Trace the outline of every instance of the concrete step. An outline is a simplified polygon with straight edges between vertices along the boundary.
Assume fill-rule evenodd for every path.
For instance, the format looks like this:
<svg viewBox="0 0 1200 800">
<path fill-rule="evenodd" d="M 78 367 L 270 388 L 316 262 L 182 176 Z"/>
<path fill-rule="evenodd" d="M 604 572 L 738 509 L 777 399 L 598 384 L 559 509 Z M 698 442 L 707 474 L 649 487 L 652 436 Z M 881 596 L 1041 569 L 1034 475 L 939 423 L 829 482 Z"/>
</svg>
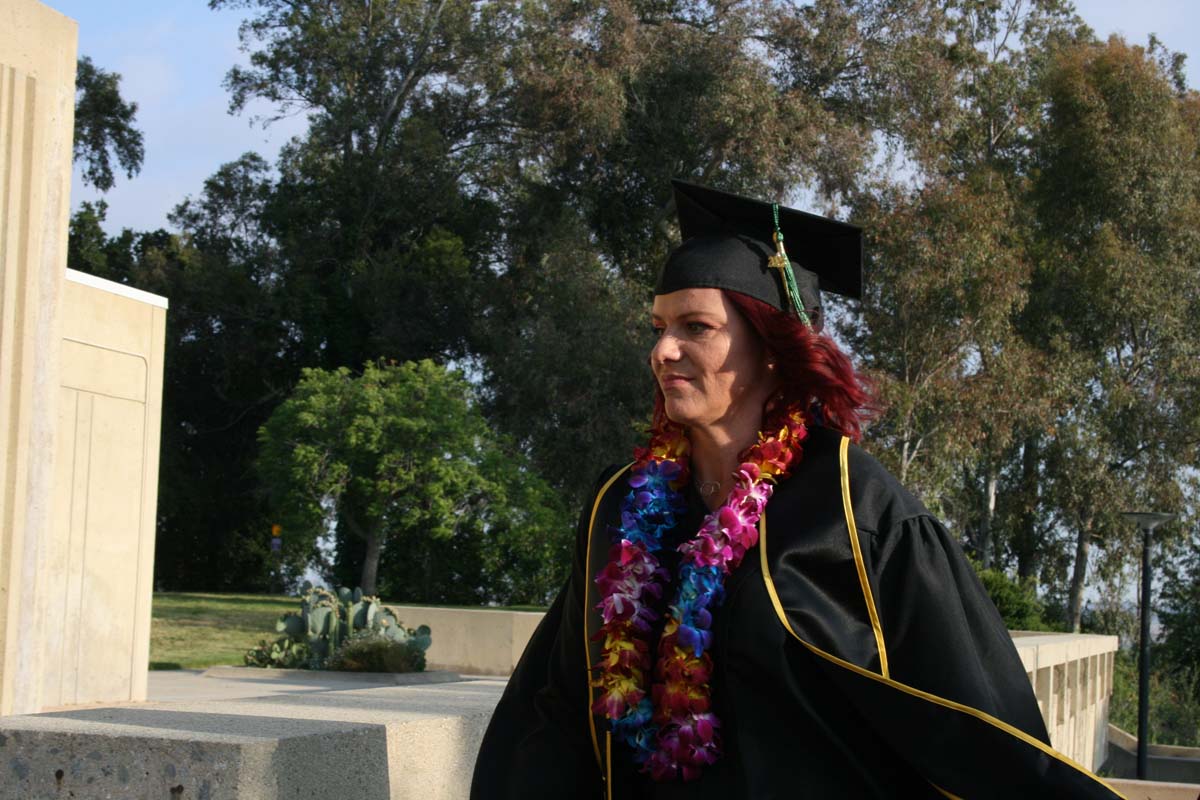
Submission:
<svg viewBox="0 0 1200 800">
<path fill-rule="evenodd" d="M 503 680 L 485 679 L 366 688 L 352 682 L 343 689 L 323 687 L 264 696 L 81 709 L 0 718 L 0 800 L 93 800 L 319 800 L 350 797 L 366 800 L 459 800 L 467 796 L 475 754 L 492 711 L 505 685 Z"/>
</svg>

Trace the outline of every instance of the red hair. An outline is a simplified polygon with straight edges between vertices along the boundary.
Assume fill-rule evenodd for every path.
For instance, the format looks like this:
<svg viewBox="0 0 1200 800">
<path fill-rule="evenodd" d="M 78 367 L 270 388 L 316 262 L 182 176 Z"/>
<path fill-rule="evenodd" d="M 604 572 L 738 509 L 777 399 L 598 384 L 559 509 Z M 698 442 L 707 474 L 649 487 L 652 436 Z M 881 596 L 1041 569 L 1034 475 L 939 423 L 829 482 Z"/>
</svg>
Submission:
<svg viewBox="0 0 1200 800">
<path fill-rule="evenodd" d="M 782 411 L 795 401 L 807 405 L 812 400 L 818 401 L 823 424 L 848 436 L 855 442 L 860 441 L 863 424 L 874 411 L 869 382 L 857 372 L 849 358 L 829 336 L 815 332 L 796 318 L 762 301 L 734 291 L 721 290 L 756 332 L 768 353 L 775 358 L 780 391 L 768 402 L 764 412 L 767 426 L 771 427 L 770 412 L 776 409 Z M 653 425 L 657 431 L 668 423 L 662 390 L 656 387 Z"/>
</svg>

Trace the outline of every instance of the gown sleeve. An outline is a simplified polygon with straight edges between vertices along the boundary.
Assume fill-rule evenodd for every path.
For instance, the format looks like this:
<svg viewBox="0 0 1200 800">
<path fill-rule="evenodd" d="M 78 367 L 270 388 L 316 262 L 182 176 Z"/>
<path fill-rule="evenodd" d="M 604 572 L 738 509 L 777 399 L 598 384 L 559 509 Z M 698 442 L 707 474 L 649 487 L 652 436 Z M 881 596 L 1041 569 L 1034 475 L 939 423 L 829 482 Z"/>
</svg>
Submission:
<svg viewBox="0 0 1200 800">
<path fill-rule="evenodd" d="M 471 800 L 507 800 L 511 798 L 559 797 L 586 798 L 594 796 L 602 784 L 589 729 L 588 670 L 583 611 L 585 582 L 591 578 L 584 575 L 591 502 L 581 511 L 571 570 L 567 581 L 529 641 L 494 712 L 477 756 L 470 796 Z M 617 468 L 611 468 L 602 475 L 592 493 L 592 498 Z"/>
<path fill-rule="evenodd" d="M 986 713 L 1049 745 L 1049 738 L 1027 674 L 1000 615 L 959 546 L 941 524 L 931 516 L 923 515 L 901 521 L 883 539 L 876 538 L 876 570 L 879 589 L 879 615 L 888 654 L 891 677 L 899 682 Z"/>
<path fill-rule="evenodd" d="M 957 543 L 937 520 L 925 513 L 899 521 L 884 535 L 873 533 L 869 569 L 876 588 L 876 603 L 887 654 L 889 675 L 885 681 L 841 670 L 848 692 L 879 733 L 943 794 L 975 798 L 1000 797 L 1115 798 L 1120 796 L 1085 768 L 1054 752 L 1023 664 L 996 608 Z"/>
</svg>

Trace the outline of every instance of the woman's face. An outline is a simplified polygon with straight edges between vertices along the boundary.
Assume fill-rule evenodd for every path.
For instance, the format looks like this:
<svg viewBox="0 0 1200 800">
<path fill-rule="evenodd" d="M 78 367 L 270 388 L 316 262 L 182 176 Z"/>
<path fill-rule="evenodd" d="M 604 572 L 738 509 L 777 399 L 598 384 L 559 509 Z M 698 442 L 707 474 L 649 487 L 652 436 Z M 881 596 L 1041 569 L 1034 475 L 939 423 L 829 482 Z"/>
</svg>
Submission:
<svg viewBox="0 0 1200 800">
<path fill-rule="evenodd" d="M 720 290 L 711 288 L 684 289 L 654 298 L 652 320 L 658 339 L 650 354 L 651 365 L 664 397 L 667 416 L 672 420 L 688 427 L 726 425 L 744 413 L 754 415 L 757 424 L 764 404 L 775 388 L 774 376 L 768 365 L 767 354 L 756 333 Z"/>
</svg>

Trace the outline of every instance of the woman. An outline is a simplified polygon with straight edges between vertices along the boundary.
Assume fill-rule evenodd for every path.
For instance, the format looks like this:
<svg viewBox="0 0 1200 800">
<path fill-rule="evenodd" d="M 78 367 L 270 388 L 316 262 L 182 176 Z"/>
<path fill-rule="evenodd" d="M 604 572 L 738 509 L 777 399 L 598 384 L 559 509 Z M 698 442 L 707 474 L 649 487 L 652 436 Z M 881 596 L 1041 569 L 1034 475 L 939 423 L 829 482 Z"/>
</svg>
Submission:
<svg viewBox="0 0 1200 800">
<path fill-rule="evenodd" d="M 1116 797 L 1101 781 L 1052 750 L 1026 674 L 999 616 L 952 537 L 879 464 L 853 445 L 868 398 L 845 355 L 820 331 L 820 285 L 855 297 L 860 290 L 860 235 L 853 227 L 676 181 L 676 203 L 685 242 L 667 259 L 651 313 L 658 339 L 649 357 L 658 384 L 652 438 L 631 466 L 605 471 L 580 521 L 572 574 L 525 651 L 494 714 L 477 761 L 471 797 L 483 798 L 1062 797 Z M 801 243 L 807 270 L 787 258 L 783 240 Z"/>
</svg>

